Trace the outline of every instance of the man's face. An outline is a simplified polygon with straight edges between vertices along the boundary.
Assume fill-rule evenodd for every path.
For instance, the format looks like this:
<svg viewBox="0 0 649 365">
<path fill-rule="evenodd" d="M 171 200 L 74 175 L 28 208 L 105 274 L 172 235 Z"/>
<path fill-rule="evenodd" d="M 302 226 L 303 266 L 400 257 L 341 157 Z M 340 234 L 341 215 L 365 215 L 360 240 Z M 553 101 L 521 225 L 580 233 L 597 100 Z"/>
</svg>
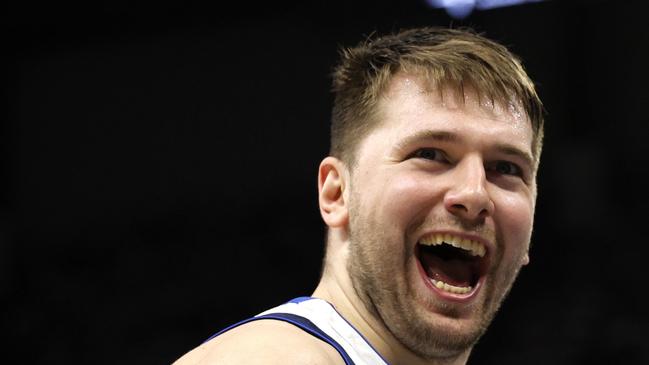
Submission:
<svg viewBox="0 0 649 365">
<path fill-rule="evenodd" d="M 356 163 L 351 171 L 350 214 L 350 256 L 347 264 L 354 287 L 368 309 L 376 315 L 402 344 L 424 358 L 458 354 L 471 348 L 485 330 L 511 286 L 521 266 L 527 263 L 536 194 L 534 163 L 531 159 L 532 128 L 524 113 L 481 100 L 469 89 L 460 97 L 449 90 L 432 90 L 417 76 L 400 74 L 395 76 L 379 105 L 379 125 L 359 144 Z"/>
</svg>

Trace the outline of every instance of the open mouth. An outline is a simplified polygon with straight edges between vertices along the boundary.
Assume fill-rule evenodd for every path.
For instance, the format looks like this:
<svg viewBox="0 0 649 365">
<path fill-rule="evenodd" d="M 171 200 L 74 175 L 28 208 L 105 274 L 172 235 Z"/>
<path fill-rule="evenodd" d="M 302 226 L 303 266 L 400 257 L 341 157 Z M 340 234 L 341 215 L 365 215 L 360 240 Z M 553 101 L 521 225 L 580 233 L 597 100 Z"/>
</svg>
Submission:
<svg viewBox="0 0 649 365">
<path fill-rule="evenodd" d="M 458 297 L 466 297 L 474 293 L 486 271 L 487 263 L 487 251 L 485 245 L 481 242 L 460 237 L 449 234 L 433 234 L 423 237 L 417 244 L 417 255 L 424 272 L 434 287 L 443 293 Z"/>
</svg>

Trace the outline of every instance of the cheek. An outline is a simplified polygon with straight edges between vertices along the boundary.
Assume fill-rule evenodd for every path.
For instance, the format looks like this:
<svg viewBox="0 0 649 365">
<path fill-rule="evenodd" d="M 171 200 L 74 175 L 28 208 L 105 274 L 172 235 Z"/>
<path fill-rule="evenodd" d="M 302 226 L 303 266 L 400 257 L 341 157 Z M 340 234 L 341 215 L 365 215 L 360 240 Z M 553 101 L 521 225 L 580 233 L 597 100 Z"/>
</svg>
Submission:
<svg viewBox="0 0 649 365">
<path fill-rule="evenodd" d="M 501 193 L 498 197 L 496 211 L 497 217 L 496 217 L 498 228 L 501 232 L 502 237 L 513 251 L 526 251 L 530 241 L 533 223 L 534 209 L 533 199 L 527 196 L 509 193 Z"/>
<path fill-rule="evenodd" d="M 381 201 L 381 212 L 387 216 L 386 218 L 398 225 L 402 229 L 419 220 L 418 217 L 425 217 L 435 199 L 436 194 L 434 190 L 435 184 L 431 183 L 430 179 L 426 179 L 416 176 L 401 175 L 393 178 L 388 178 L 383 182 L 384 188 L 378 197 Z"/>
</svg>

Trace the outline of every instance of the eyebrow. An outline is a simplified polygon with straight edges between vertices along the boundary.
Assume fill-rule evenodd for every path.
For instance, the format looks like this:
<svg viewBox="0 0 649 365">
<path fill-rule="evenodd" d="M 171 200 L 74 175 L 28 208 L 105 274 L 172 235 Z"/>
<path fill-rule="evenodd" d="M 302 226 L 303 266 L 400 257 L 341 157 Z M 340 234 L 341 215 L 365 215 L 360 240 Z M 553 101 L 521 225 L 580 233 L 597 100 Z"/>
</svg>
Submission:
<svg viewBox="0 0 649 365">
<path fill-rule="evenodd" d="M 523 151 L 518 148 L 508 144 L 499 144 L 494 147 L 499 152 L 508 155 L 517 157 L 525 162 L 529 167 L 533 169 L 535 165 L 534 159 L 530 153 Z"/>
<path fill-rule="evenodd" d="M 462 142 L 463 138 L 459 135 L 452 132 L 444 131 L 439 131 L 423 130 L 408 136 L 401 140 L 397 145 L 397 149 L 404 150 L 414 144 L 424 141 L 451 142 Z M 524 151 L 513 145 L 505 143 L 499 143 L 494 146 L 494 149 L 500 153 L 507 155 L 514 156 L 524 161 L 529 167 L 534 168 L 534 159 L 531 153 Z"/>
<path fill-rule="evenodd" d="M 452 142 L 457 142 L 461 141 L 460 136 L 454 133 L 445 131 L 438 131 L 424 130 L 410 135 L 404 138 L 397 143 L 397 148 L 401 150 L 407 149 L 410 146 L 419 142 L 424 141 Z"/>
</svg>

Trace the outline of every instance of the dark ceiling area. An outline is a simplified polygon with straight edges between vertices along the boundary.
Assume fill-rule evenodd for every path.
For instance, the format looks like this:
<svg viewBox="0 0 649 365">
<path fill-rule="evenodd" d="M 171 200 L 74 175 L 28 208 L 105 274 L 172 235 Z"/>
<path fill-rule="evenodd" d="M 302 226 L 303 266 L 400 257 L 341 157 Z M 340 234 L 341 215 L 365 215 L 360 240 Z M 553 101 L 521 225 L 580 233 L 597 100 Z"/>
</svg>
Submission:
<svg viewBox="0 0 649 365">
<path fill-rule="evenodd" d="M 489 330 L 476 347 L 468 364 L 649 364 L 647 298 L 644 289 L 647 248 L 644 226 L 646 220 L 649 142 L 649 34 L 642 2 L 589 1 L 578 2 L 550 1 L 473 12 L 467 19 L 457 20 L 419 0 L 387 2 L 341 1 L 217 4 L 174 2 L 15 3 L 7 6 L 3 16 L 3 117 L 0 126 L 0 192 L 0 307 L 5 357 L 29 364 L 115 364 L 170 363 L 223 327 L 297 296 L 310 295 L 318 281 L 324 246 L 324 229 L 317 203 L 317 167 L 329 148 L 330 74 L 340 46 L 352 46 L 374 32 L 382 33 L 417 26 L 469 26 L 504 44 L 521 57 L 547 109 L 545 145 L 541 165 L 531 259 Z"/>
</svg>

